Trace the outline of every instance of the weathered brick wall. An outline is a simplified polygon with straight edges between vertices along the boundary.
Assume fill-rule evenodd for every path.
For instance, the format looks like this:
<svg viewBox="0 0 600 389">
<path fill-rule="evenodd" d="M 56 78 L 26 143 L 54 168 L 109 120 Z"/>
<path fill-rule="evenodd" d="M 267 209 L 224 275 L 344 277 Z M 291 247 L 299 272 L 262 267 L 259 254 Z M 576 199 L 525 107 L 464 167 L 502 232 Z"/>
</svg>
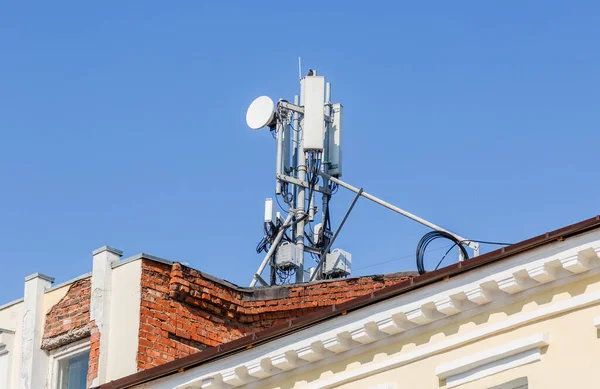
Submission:
<svg viewBox="0 0 600 389">
<path fill-rule="evenodd" d="M 219 345 L 251 333 L 259 331 L 293 318 L 313 312 L 319 308 L 343 302 L 399 282 L 410 276 L 404 275 L 342 279 L 309 284 L 293 285 L 274 288 L 256 289 L 241 288 L 213 278 L 196 270 L 177 263 L 169 265 L 148 260 L 142 260 L 142 293 L 138 358 L 138 370 L 144 370 L 202 350 L 207 347 Z"/>
<path fill-rule="evenodd" d="M 44 327 L 44 331 L 42 339 L 42 349 L 48 351 L 86 338 L 90 338 L 90 358 L 87 381 L 89 386 L 94 378 L 97 376 L 99 355 L 99 333 L 94 322 L 90 322 L 91 278 L 87 278 L 76 281 L 72 284 L 64 297 L 47 312 Z"/>
<path fill-rule="evenodd" d="M 171 361 L 270 327 L 290 319 L 311 313 L 322 307 L 340 303 L 399 282 L 410 276 L 405 275 L 353 278 L 268 288 L 242 288 L 177 263 L 171 265 L 143 258 L 142 263 L 140 322 L 137 362 L 138 370 L 144 370 Z M 97 377 L 98 369 L 100 335 L 94 322 L 90 321 L 91 278 L 86 278 L 73 283 L 64 297 L 47 312 L 42 343 L 42 348 L 48 351 L 85 338 L 90 339 L 90 359 L 88 371 L 88 385 Z"/>
<path fill-rule="evenodd" d="M 86 278 L 77 281 L 72 284 L 64 297 L 47 312 L 44 327 L 44 332 L 42 340 L 42 348 L 46 350 L 50 350 L 75 341 L 88 337 L 90 333 L 89 325 L 90 317 L 90 304 L 91 278 Z"/>
<path fill-rule="evenodd" d="M 87 386 L 90 387 L 93 381 L 98 375 L 98 367 L 100 352 L 100 333 L 94 321 L 90 322 L 90 357 L 88 367 L 87 382 Z"/>
</svg>

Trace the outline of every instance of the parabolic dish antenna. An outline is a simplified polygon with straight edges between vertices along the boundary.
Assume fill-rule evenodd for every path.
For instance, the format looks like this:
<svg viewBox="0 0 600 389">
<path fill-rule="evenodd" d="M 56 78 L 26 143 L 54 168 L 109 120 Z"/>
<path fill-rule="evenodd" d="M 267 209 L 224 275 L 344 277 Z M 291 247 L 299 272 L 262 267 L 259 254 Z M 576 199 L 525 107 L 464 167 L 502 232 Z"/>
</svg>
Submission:
<svg viewBox="0 0 600 389">
<path fill-rule="evenodd" d="M 266 126 L 272 122 L 274 115 L 274 103 L 272 99 L 267 96 L 260 96 L 253 101 L 250 105 L 247 111 L 246 118 L 247 125 L 254 130 L 260 129 Z"/>
</svg>

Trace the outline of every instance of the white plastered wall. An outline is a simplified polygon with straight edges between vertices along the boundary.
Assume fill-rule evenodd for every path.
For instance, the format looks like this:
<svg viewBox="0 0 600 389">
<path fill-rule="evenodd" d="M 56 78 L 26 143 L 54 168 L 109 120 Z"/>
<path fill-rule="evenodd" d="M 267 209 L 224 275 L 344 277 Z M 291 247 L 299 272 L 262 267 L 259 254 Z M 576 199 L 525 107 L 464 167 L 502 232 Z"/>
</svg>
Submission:
<svg viewBox="0 0 600 389">
<path fill-rule="evenodd" d="M 24 305 L 22 301 L 0 310 L 0 328 L 10 330 L 15 332 L 12 338 L 12 343 L 11 348 L 8 353 L 3 356 L 5 364 L 8 369 L 8 381 L 9 389 L 14 383 L 18 382 L 21 342 L 20 329 L 22 325 L 23 309 Z"/>
<path fill-rule="evenodd" d="M 12 343 L 11 348 L 8 353 L 3 356 L 9 370 L 8 381 L 9 388 L 16 387 L 19 377 L 22 338 L 21 334 L 23 322 L 24 306 L 24 302 L 22 301 L 0 309 L 0 328 L 8 329 L 15 332 L 12 338 Z M 57 303 L 68 291 L 70 284 L 68 284 L 63 287 L 51 290 L 45 293 L 43 302 L 44 318 L 49 309 Z M 39 373 L 44 375 L 44 372 Z"/>
<path fill-rule="evenodd" d="M 112 333 L 109 339 L 108 352 L 107 381 L 114 380 L 137 372 L 137 365 L 136 361 L 138 348 L 141 295 L 141 260 L 136 260 L 114 268 L 112 272 L 112 291 L 113 295 L 110 318 L 111 322 L 110 327 Z"/>
</svg>

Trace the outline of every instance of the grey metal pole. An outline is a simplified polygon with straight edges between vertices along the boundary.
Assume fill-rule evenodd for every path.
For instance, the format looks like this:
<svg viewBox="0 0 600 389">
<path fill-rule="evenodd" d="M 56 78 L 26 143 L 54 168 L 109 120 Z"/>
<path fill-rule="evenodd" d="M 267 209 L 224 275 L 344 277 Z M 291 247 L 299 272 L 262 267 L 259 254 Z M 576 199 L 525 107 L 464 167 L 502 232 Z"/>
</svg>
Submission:
<svg viewBox="0 0 600 389">
<path fill-rule="evenodd" d="M 304 254 L 305 222 L 304 218 L 305 210 L 305 188 L 299 186 L 298 191 L 296 217 L 298 221 L 296 225 L 296 237 L 297 255 L 299 255 L 299 265 L 296 271 L 296 283 L 304 282 Z M 305 154 L 302 145 L 299 146 L 298 161 L 298 178 L 302 181 L 306 181 L 306 173 L 307 171 Z"/>
<path fill-rule="evenodd" d="M 293 118 L 293 125 L 292 146 L 292 156 L 291 161 L 292 167 L 292 171 L 291 175 L 294 176 L 296 173 L 298 165 L 298 161 L 299 145 L 301 140 L 299 134 L 300 114 L 294 111 Z M 293 201 L 292 203 L 295 210 L 297 207 L 297 198 L 298 190 L 297 185 L 292 185 Z M 291 231 L 291 238 L 295 243 L 297 225 L 293 225 Z M 297 105 L 299 104 L 299 96 L 295 94 L 294 99 L 294 104 Z"/>
<path fill-rule="evenodd" d="M 329 139 L 331 135 L 331 128 L 332 130 L 331 122 L 327 122 L 326 127 L 323 156 L 322 157 L 322 162 L 321 171 L 326 174 L 328 174 L 329 165 L 330 161 L 329 150 Z M 325 231 L 326 223 L 326 215 L 328 211 L 328 205 L 330 197 L 326 194 L 323 194 L 322 197 L 321 223 L 322 231 Z M 331 105 L 331 84 L 326 82 L 325 97 L 326 116 L 331 117 L 332 112 Z M 323 175 L 323 187 L 328 190 L 329 184 L 328 179 Z"/>
<path fill-rule="evenodd" d="M 299 186 L 297 189 L 296 218 L 297 222 L 296 227 L 296 235 L 295 239 L 297 251 L 297 255 L 299 255 L 299 264 L 296 270 L 296 283 L 300 283 L 304 281 L 304 255 L 305 223 L 304 219 L 305 207 L 305 188 Z M 298 134 L 297 166 L 298 178 L 302 182 L 306 181 L 306 175 L 307 171 L 306 162 L 306 158 L 302 144 L 303 132 L 303 128 Z M 302 90 L 302 86 L 301 85 L 300 104 L 304 105 Z"/>
<path fill-rule="evenodd" d="M 290 212 L 287 216 L 285 220 L 283 225 L 273 241 L 269 250 L 265 256 L 261 264 L 258 269 L 257 273 L 254 275 L 249 287 L 254 287 L 260 278 L 260 276 L 267 265 L 269 260 L 275 251 L 291 221 L 293 216 L 293 212 Z"/>
</svg>

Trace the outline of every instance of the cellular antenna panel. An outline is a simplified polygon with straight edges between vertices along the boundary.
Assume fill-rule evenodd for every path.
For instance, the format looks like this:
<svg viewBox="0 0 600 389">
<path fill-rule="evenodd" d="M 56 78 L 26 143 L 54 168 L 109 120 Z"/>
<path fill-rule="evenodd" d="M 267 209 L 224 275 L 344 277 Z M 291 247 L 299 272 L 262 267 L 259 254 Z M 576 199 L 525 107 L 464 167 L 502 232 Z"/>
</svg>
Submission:
<svg viewBox="0 0 600 389">
<path fill-rule="evenodd" d="M 303 79 L 304 86 L 303 90 L 304 96 L 304 116 L 303 139 L 302 144 L 305 151 L 319 151 L 323 150 L 324 144 L 325 123 L 324 118 L 325 78 L 321 76 L 308 76 Z"/>
</svg>

